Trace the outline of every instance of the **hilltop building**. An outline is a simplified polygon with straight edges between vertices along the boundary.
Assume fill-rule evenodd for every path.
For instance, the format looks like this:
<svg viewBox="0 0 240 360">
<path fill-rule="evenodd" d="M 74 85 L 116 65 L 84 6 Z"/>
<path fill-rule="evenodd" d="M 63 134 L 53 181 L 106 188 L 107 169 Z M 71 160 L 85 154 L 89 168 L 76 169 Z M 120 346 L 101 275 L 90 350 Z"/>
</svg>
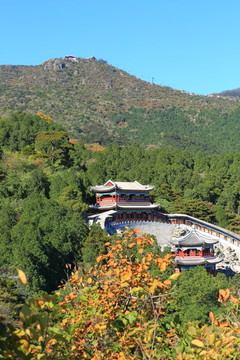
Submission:
<svg viewBox="0 0 240 360">
<path fill-rule="evenodd" d="M 71 55 L 66 55 L 64 58 L 69 60 L 73 62 L 78 62 L 78 60 L 75 56 Z"/>
<path fill-rule="evenodd" d="M 132 182 L 115 182 L 108 180 L 104 185 L 94 186 L 90 189 L 96 193 L 96 204 L 92 206 L 93 210 L 101 211 L 105 212 L 111 210 L 115 210 L 110 213 L 113 218 L 114 216 L 114 221 L 144 220 L 152 220 L 152 211 L 157 209 L 160 206 L 157 204 L 152 204 L 149 193 L 155 187 L 147 185 L 143 185 L 136 181 Z"/>
</svg>

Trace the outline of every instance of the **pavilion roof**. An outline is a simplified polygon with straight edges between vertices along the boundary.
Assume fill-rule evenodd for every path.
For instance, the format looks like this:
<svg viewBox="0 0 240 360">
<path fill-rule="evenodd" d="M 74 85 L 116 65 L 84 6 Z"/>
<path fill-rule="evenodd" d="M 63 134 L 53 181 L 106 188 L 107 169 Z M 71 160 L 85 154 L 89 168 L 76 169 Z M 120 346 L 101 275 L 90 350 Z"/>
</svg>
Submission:
<svg viewBox="0 0 240 360">
<path fill-rule="evenodd" d="M 222 259 L 218 257 L 213 257 L 209 258 L 203 257 L 177 257 L 176 256 L 175 261 L 178 265 L 190 265 L 188 266 L 195 265 L 195 266 L 197 265 L 212 264 L 216 264 L 222 261 Z"/>
<path fill-rule="evenodd" d="M 182 247 L 190 246 L 194 246 L 211 245 L 215 244 L 219 242 L 218 240 L 210 237 L 206 235 L 201 232 L 201 233 L 195 229 L 194 229 L 186 235 L 175 240 L 173 240 L 170 242 L 176 246 L 184 246 Z"/>
<path fill-rule="evenodd" d="M 140 203 L 137 205 L 138 204 L 133 205 L 135 204 L 125 204 L 123 205 L 117 204 L 117 207 L 120 209 L 134 209 L 132 210 L 137 209 L 154 209 L 159 207 L 159 204 L 153 204 L 149 203 L 149 204 Z"/>
<path fill-rule="evenodd" d="M 118 203 L 112 203 L 110 204 L 98 205 L 93 205 L 90 207 L 101 210 L 114 209 L 122 209 L 133 210 L 142 209 L 140 210 L 149 209 L 155 209 L 159 207 L 159 204 L 144 203 L 140 203 L 126 204 L 122 205 Z"/>
<path fill-rule="evenodd" d="M 134 182 L 114 182 L 110 180 L 108 180 L 104 185 L 100 185 L 92 186 L 91 189 L 92 191 L 97 192 L 106 192 L 111 191 L 115 189 L 123 190 L 128 191 L 132 190 L 135 191 L 149 191 L 154 189 L 154 186 L 148 185 L 143 185 L 139 183 L 139 182 L 135 180 Z"/>
</svg>

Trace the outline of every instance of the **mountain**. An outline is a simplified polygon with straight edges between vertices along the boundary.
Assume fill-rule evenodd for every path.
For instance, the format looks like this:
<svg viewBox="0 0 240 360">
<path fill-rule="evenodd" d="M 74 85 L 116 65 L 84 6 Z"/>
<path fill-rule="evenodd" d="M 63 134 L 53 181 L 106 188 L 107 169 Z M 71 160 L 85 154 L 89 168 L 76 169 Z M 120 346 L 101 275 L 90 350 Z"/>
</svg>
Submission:
<svg viewBox="0 0 240 360">
<path fill-rule="evenodd" d="M 240 88 L 236 88 L 238 89 L 228 90 L 215 94 L 214 95 L 222 96 L 223 97 L 227 97 L 240 98 Z"/>
<path fill-rule="evenodd" d="M 70 57 L 51 59 L 38 66 L 10 65 L 0 65 L 0 114 L 5 117 L 9 111 L 22 111 L 30 113 L 42 112 L 65 125 L 73 137 L 81 139 L 85 142 L 98 142 L 104 144 L 114 143 L 123 144 L 134 142 L 155 146 L 171 146 L 195 150 L 206 150 L 212 152 L 240 151 L 240 147 L 237 143 L 239 137 L 238 120 L 240 112 L 238 100 L 211 95 L 207 96 L 196 95 L 149 83 L 141 80 L 94 57 L 86 59 Z"/>
</svg>

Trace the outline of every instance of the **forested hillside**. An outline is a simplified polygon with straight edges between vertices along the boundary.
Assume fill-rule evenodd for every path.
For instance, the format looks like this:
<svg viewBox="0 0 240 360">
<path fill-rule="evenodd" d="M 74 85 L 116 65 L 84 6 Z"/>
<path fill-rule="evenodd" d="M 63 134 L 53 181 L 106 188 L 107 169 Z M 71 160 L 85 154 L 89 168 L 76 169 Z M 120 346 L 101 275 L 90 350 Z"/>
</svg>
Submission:
<svg viewBox="0 0 240 360">
<path fill-rule="evenodd" d="M 0 290 L 0 359 L 48 360 L 59 359 L 114 359 L 118 360 L 157 359 L 173 360 L 177 359 L 204 360 L 213 355 L 219 360 L 225 358 L 234 359 L 235 354 L 239 352 L 239 302 L 237 295 L 239 288 L 239 274 L 230 279 L 219 273 L 214 279 L 200 267 L 180 275 L 173 274 L 173 265 L 168 248 L 163 253 L 151 236 L 139 236 L 138 231 L 127 231 L 124 235 L 110 237 L 98 226 L 88 227 L 86 216 L 89 204 L 95 203 L 89 186 L 104 183 L 109 179 L 117 181 L 135 181 L 154 185 L 153 200 L 160 203 L 161 211 L 186 213 L 218 224 L 240 233 L 239 203 L 240 199 L 240 154 L 206 155 L 202 152 L 195 153 L 168 148 L 151 149 L 135 144 L 122 147 L 115 145 L 104 148 L 97 145 L 84 145 L 80 141 L 75 144 L 69 141 L 69 134 L 61 125 L 42 113 L 31 115 L 18 112 L 0 120 Z M 17 280 L 17 269 L 21 281 Z"/>
<path fill-rule="evenodd" d="M 39 112 L 46 113 L 56 121 L 62 123 L 72 137 L 80 139 L 85 142 L 98 142 L 104 145 L 117 143 L 125 145 L 134 142 L 146 145 L 154 145 L 161 147 L 168 145 L 182 149 L 199 150 L 206 150 L 210 152 L 236 152 L 240 151 L 238 140 L 239 135 L 239 100 L 214 96 L 200 96 L 145 82 L 121 70 L 109 65 L 104 61 L 93 58 L 87 59 L 77 58 L 76 62 L 63 58 L 49 60 L 39 66 L 18 66 L 4 65 L 0 66 L 0 114 L 5 117 L 12 111 L 23 111 L 33 114 Z"/>
<path fill-rule="evenodd" d="M 2 254 L 1 259 L 1 266 L 10 266 L 15 264 L 27 272 L 32 278 L 31 286 L 33 290 L 43 289 L 48 291 L 54 288 L 64 276 L 64 264 L 81 261 L 82 244 L 88 233 L 88 229 L 84 222 L 85 214 L 89 204 L 94 203 L 94 198 L 90 191 L 90 185 L 103 184 L 108 179 L 119 181 L 138 181 L 144 184 L 153 184 L 155 189 L 152 195 L 154 201 L 160 204 L 162 211 L 170 213 L 175 212 L 186 213 L 216 223 L 238 233 L 240 227 L 239 204 L 240 198 L 240 154 L 206 155 L 201 152 L 194 154 L 190 152 L 171 149 L 146 149 L 138 144 L 122 147 L 113 145 L 102 151 L 91 151 L 86 149 L 82 143 L 72 144 L 68 142 L 68 134 L 62 126 L 44 115 L 29 115 L 17 113 L 7 118 L 0 119 L 0 147 L 1 151 L 0 172 L 0 221 L 1 225 L 0 244 Z M 54 257 L 50 256 L 54 252 Z"/>
</svg>

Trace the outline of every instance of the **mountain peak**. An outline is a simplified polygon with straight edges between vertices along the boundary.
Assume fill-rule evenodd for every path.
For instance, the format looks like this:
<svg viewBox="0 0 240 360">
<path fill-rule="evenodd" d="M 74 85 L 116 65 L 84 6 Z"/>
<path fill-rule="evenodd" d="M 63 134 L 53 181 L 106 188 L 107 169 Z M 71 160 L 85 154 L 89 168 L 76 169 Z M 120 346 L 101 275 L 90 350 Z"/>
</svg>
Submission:
<svg viewBox="0 0 240 360">
<path fill-rule="evenodd" d="M 240 88 L 235 88 L 237 89 L 223 91 L 219 93 L 213 94 L 216 95 L 224 97 L 236 98 L 240 98 Z"/>
<path fill-rule="evenodd" d="M 194 95 L 165 86 L 156 85 L 142 80 L 128 73 L 109 64 L 104 60 L 93 57 L 87 58 L 82 58 L 71 55 L 67 55 L 61 58 L 50 59 L 38 66 L 0 66 L 0 113 L 4 115 L 11 111 L 22 111 L 30 113 L 41 112 L 64 124 L 74 138 L 81 138 L 87 142 L 98 141 L 104 143 L 114 142 L 125 143 L 130 140 L 144 143 L 161 145 L 165 143 L 177 142 L 178 134 L 174 135 L 174 126 L 171 135 L 165 135 L 169 124 L 173 120 L 177 123 L 180 118 L 184 119 L 183 129 L 194 123 L 198 124 L 199 114 L 205 111 L 209 113 L 213 110 L 219 112 L 229 111 L 237 106 L 236 101 L 229 99 L 224 99 L 217 96 L 206 96 Z M 143 122 L 146 126 L 140 136 L 139 129 L 143 127 Z M 191 144 L 192 140 L 185 142 Z"/>
</svg>

